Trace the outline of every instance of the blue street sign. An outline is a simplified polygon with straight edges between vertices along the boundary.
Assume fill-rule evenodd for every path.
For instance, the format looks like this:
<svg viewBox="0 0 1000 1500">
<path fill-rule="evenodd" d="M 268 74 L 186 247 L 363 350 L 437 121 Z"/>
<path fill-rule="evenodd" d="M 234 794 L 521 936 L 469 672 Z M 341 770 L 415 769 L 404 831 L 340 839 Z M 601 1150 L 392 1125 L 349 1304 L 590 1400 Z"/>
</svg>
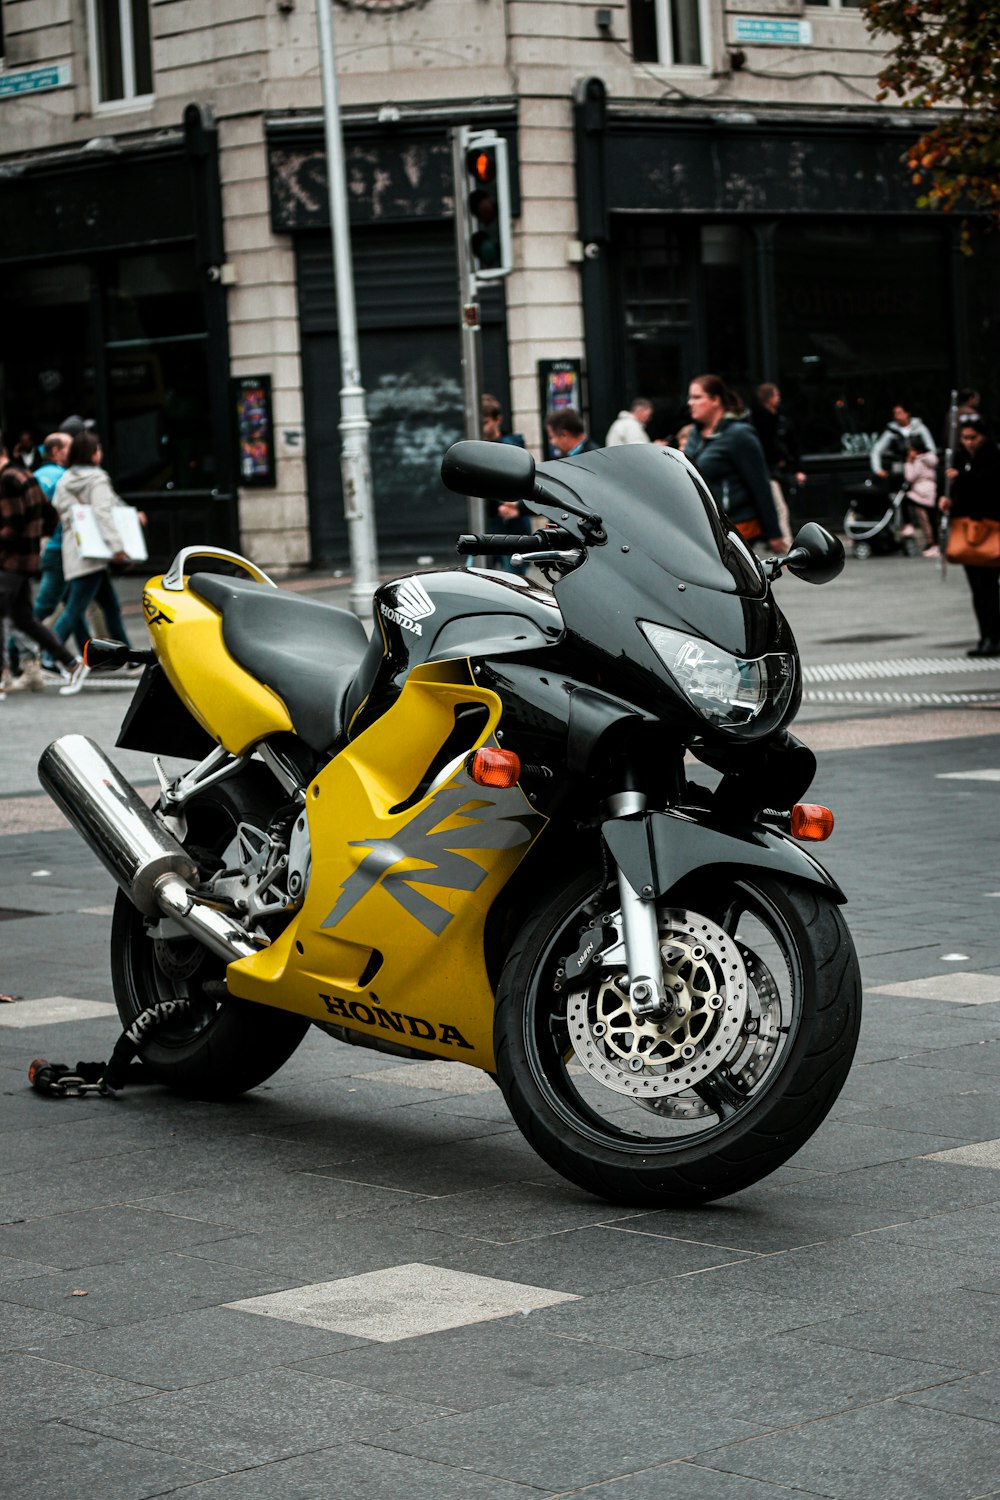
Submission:
<svg viewBox="0 0 1000 1500">
<path fill-rule="evenodd" d="M 71 83 L 71 71 L 68 62 L 54 65 L 5 73 L 0 73 L 0 98 L 53 89 L 66 86 Z"/>
<path fill-rule="evenodd" d="M 794 46 L 809 46 L 812 42 L 812 27 L 810 21 L 766 19 L 735 17 L 732 22 L 733 32 L 731 40 L 735 43 L 764 44 Z"/>
</svg>

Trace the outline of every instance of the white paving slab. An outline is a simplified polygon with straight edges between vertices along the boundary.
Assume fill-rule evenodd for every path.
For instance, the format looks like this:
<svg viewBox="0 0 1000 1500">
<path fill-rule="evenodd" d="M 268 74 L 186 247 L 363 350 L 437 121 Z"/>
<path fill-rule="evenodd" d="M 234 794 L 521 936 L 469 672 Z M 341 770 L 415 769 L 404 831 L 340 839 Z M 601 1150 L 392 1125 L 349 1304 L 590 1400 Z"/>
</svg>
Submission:
<svg viewBox="0 0 1000 1500">
<path fill-rule="evenodd" d="M 990 1140 L 929 1154 L 922 1159 L 1000 1170 L 1000 1140 Z"/>
<path fill-rule="evenodd" d="M 410 1263 L 372 1272 L 224 1304 L 232 1309 L 381 1342 L 392 1342 L 523 1313 L 579 1298 L 573 1294 L 417 1263 Z"/>
<path fill-rule="evenodd" d="M 438 1089 L 447 1094 L 476 1094 L 497 1092 L 497 1086 L 489 1075 L 478 1068 L 442 1060 L 423 1063 L 414 1062 L 395 1068 L 390 1068 L 354 1075 L 364 1080 L 419 1089 Z"/>
<path fill-rule="evenodd" d="M 15 1028 L 28 1028 L 117 1014 L 116 1006 L 112 1004 L 60 996 L 20 1001 L 0 1007 L 0 1027 Z"/>
<path fill-rule="evenodd" d="M 979 1005 L 1000 1003 L 1000 974 L 979 973 L 957 970 L 921 979 L 896 982 L 877 986 L 866 987 L 866 993 L 935 1000 L 962 1005 Z"/>
</svg>

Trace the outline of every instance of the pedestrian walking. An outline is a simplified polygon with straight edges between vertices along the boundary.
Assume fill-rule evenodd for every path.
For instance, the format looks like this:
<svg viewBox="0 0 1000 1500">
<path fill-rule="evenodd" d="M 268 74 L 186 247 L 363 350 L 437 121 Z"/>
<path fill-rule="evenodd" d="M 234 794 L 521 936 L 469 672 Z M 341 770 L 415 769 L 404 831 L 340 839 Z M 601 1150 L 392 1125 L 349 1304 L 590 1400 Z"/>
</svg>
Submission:
<svg viewBox="0 0 1000 1500">
<path fill-rule="evenodd" d="M 956 521 L 962 518 L 1000 522 L 1000 451 L 987 430 L 984 419 L 977 413 L 967 412 L 959 418 L 959 443 L 962 453 L 956 467 L 948 471 L 950 497 L 943 497 L 939 503 L 942 510 L 951 516 L 953 535 Z M 1000 657 L 1000 565 L 986 566 L 963 562 L 972 597 L 973 607 L 979 630 L 979 641 L 965 653 L 971 657 Z"/>
<path fill-rule="evenodd" d="M 746 542 L 765 539 L 770 550 L 781 555 L 789 549 L 780 527 L 763 450 L 754 428 L 742 415 L 742 403 L 716 374 L 698 375 L 689 385 L 688 402 L 693 426 L 683 450 L 701 474 L 720 507 Z"/>
<path fill-rule="evenodd" d="M 496 397 L 485 392 L 481 397 L 482 436 L 484 440 L 524 448 L 525 444 L 523 436 L 518 433 L 503 433 L 503 409 Z M 530 518 L 521 502 L 516 500 L 493 502 L 493 514 L 491 519 L 499 534 L 530 535 L 532 528 Z M 521 573 L 526 571 L 523 565 L 515 566 L 508 555 L 498 559 L 500 570 Z"/>
<path fill-rule="evenodd" d="M 653 405 L 646 397 L 636 397 L 627 410 L 620 411 L 608 430 L 605 440 L 605 447 L 633 444 L 648 444 L 651 440 L 646 429 L 653 412 Z"/>
<path fill-rule="evenodd" d="M 84 429 L 73 438 L 69 453 L 69 466 L 55 488 L 54 503 L 63 527 L 62 553 L 63 569 L 67 587 L 65 604 L 53 627 L 54 634 L 64 641 L 71 635 L 87 635 L 86 610 L 99 596 L 109 636 L 130 645 L 106 561 L 84 557 L 77 543 L 72 515 L 74 505 L 91 506 L 100 534 L 112 552 L 111 563 L 123 563 L 129 560 L 115 523 L 114 509 L 123 503 L 115 493 L 109 476 L 102 467 L 103 451 L 98 434 Z M 78 692 L 84 680 L 82 675 L 78 680 L 60 689 L 63 694 Z"/>
<path fill-rule="evenodd" d="M 920 437 L 926 445 L 926 452 L 937 453 L 936 444 L 929 430 L 921 419 L 913 415 L 908 405 L 898 401 L 892 406 L 892 418 L 873 446 L 870 456 L 870 464 L 874 473 L 898 486 L 903 482 L 906 456 L 914 437 Z"/>
<path fill-rule="evenodd" d="M 38 571 L 43 520 L 47 503 L 43 493 L 30 470 L 11 460 L 6 448 L 0 445 L 0 623 L 8 616 L 15 628 L 50 653 L 67 670 L 68 682 L 76 692 L 87 670 L 81 659 L 73 655 L 61 638 L 35 618 L 32 608 L 31 579 Z"/>
<path fill-rule="evenodd" d="M 806 475 L 803 469 L 800 446 L 795 430 L 782 408 L 781 390 L 774 383 L 764 382 L 756 390 L 757 404 L 752 413 L 752 422 L 762 446 L 771 479 L 772 494 L 784 538 L 791 544 L 791 529 L 789 506 L 793 490 L 806 484 Z"/>
<path fill-rule="evenodd" d="M 579 412 L 574 407 L 567 407 L 548 412 L 546 419 L 546 430 L 550 444 L 555 451 L 555 457 L 562 458 L 574 457 L 580 454 L 597 450 L 598 445 L 591 440 L 587 432 L 586 426 Z"/>
</svg>

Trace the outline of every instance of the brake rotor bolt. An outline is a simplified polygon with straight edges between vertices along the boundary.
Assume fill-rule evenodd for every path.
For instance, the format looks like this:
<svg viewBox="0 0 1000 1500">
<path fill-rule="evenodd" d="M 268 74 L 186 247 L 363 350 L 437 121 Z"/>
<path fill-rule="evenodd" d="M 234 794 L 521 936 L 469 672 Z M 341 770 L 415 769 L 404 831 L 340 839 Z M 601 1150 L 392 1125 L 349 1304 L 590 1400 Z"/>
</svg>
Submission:
<svg viewBox="0 0 1000 1500">
<path fill-rule="evenodd" d="M 604 1036 L 607 1031 L 607 1027 L 605 1023 L 599 1021 L 594 1023 L 592 1029 L 592 1033 L 595 1037 L 600 1038 Z"/>
<path fill-rule="evenodd" d="M 696 1055 L 697 1049 L 693 1044 L 687 1043 L 681 1049 L 681 1057 L 686 1060 L 692 1060 Z"/>
<path fill-rule="evenodd" d="M 628 1064 L 630 1071 L 637 1072 L 642 1070 L 644 1065 L 642 1059 L 638 1057 L 632 1057 Z"/>
</svg>

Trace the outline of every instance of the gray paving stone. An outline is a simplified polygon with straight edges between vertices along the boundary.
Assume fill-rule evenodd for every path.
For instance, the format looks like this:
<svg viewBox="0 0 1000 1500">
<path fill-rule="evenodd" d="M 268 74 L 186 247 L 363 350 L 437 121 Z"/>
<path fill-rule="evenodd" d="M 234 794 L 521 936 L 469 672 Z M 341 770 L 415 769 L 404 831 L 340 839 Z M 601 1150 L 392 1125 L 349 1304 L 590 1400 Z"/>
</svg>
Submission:
<svg viewBox="0 0 1000 1500">
<path fill-rule="evenodd" d="M 0 1305 L 0 1350 L 23 1349 L 27 1346 L 57 1338 L 83 1333 L 86 1326 L 72 1315 L 70 1307 L 63 1305 L 62 1316 L 9 1300 L 1 1300 Z M 12 1283 L 5 1291 L 11 1290 L 29 1283 Z"/>
<path fill-rule="evenodd" d="M 858 1411 L 716 1450 L 711 1456 L 712 1466 L 759 1479 L 849 1500 L 961 1500 L 988 1495 L 1000 1488 L 1000 1451 L 995 1424 L 896 1402 L 884 1402 Z"/>
<path fill-rule="evenodd" d="M 539 1279 L 543 1284 L 584 1295 L 604 1291 L 607 1287 L 625 1283 L 634 1287 L 666 1277 L 730 1263 L 748 1254 L 678 1238 L 621 1232 L 615 1224 L 566 1231 L 512 1245 L 456 1248 L 452 1263 L 483 1275 L 505 1276 L 515 1280 Z"/>
<path fill-rule="evenodd" d="M 703 1464 L 681 1460 L 669 1465 L 659 1466 L 628 1478 L 598 1485 L 586 1491 L 586 1500 L 668 1500 L 733 1500 L 796 1500 L 804 1495 L 807 1500 L 819 1492 L 797 1488 L 793 1496 L 787 1487 L 749 1479 L 745 1476 L 718 1472 L 710 1467 L 710 1460 Z"/>
<path fill-rule="evenodd" d="M 900 1287 L 897 1295 L 887 1298 L 883 1308 L 845 1317 L 818 1320 L 809 1331 L 809 1337 L 830 1345 L 862 1349 L 951 1366 L 958 1372 L 968 1373 L 995 1368 L 1000 1362 L 1000 1309 L 993 1294 L 973 1290 L 971 1286 L 937 1292 L 932 1299 L 911 1293 L 909 1288 Z"/>
<path fill-rule="evenodd" d="M 550 1399 L 546 1393 L 582 1387 L 658 1366 L 661 1362 L 652 1356 L 602 1344 L 551 1336 L 539 1330 L 534 1316 L 473 1325 L 390 1345 L 360 1346 L 335 1354 L 297 1363 L 295 1367 L 363 1388 L 404 1398 L 418 1392 L 421 1398 L 461 1412 L 513 1402 L 530 1389 L 540 1401 Z"/>
<path fill-rule="evenodd" d="M 427 1460 L 359 1443 L 337 1446 L 198 1485 L 189 1500 L 291 1500 L 350 1500 L 361 1496 L 369 1500 L 475 1500 L 544 1500 L 553 1494 L 535 1483 L 520 1485 L 470 1471 L 464 1449 L 457 1452 L 453 1463 L 443 1451 L 433 1459 Z"/>
<path fill-rule="evenodd" d="M 911 1064 L 925 1069 L 939 1067 L 968 1076 L 985 1075 L 994 1077 L 1000 1073 L 1000 1041 L 984 1040 L 941 1049 L 932 1054 L 920 1053 L 910 1059 Z"/>
<path fill-rule="evenodd" d="M 145 1500 L 150 1497 L 176 1493 L 216 1475 L 205 1463 L 186 1461 L 128 1442 L 110 1440 L 55 1422 L 5 1431 L 3 1441 L 5 1470 L 8 1476 L 16 1476 L 16 1487 L 8 1491 L 23 1500 L 79 1500 L 82 1495 L 100 1496 L 102 1500 Z"/>
<path fill-rule="evenodd" d="M 996 1264 L 1000 1261 L 1000 1201 L 992 1206 L 939 1215 L 902 1225 L 894 1225 L 873 1235 L 873 1239 L 880 1237 L 905 1243 L 939 1249 L 952 1249 L 965 1260 L 979 1259 Z M 963 1279 L 968 1266 L 960 1266 L 960 1273 Z"/>
<path fill-rule="evenodd" d="M 48 1162 L 43 1169 L 34 1168 L 0 1179 L 0 1222 L 9 1223 L 25 1219 L 138 1202 L 151 1198 L 150 1188 L 157 1194 L 188 1187 L 208 1178 L 212 1172 L 209 1165 L 194 1166 L 168 1146 L 161 1150 L 129 1152 L 76 1163 Z M 209 1218 L 208 1213 L 190 1217 Z M 148 1206 L 156 1207 L 155 1198 Z"/>
<path fill-rule="evenodd" d="M 944 1134 L 929 1135 L 907 1130 L 895 1130 L 878 1125 L 865 1125 L 854 1120 L 838 1123 L 827 1121 L 796 1155 L 794 1161 L 819 1172 L 840 1172 L 849 1169 L 915 1158 L 954 1145 L 954 1139 Z"/>
<path fill-rule="evenodd" d="M 980 1375 L 971 1376 L 939 1387 L 909 1394 L 902 1399 L 912 1404 L 931 1407 L 943 1411 L 951 1412 L 993 1423 L 1000 1423 L 1000 1370 L 995 1369 Z"/>
<path fill-rule="evenodd" d="M 3 1293 L 9 1303 L 17 1303 L 25 1307 L 65 1313 L 85 1324 L 119 1325 L 221 1304 L 279 1289 L 286 1281 L 272 1273 L 249 1270 L 170 1252 L 160 1255 L 146 1255 L 127 1261 L 115 1261 L 78 1270 L 36 1275 L 5 1286 Z M 73 1291 L 86 1291 L 85 1297 L 73 1297 Z"/>
<path fill-rule="evenodd" d="M 252 1316 L 226 1308 L 206 1308 L 116 1328 L 92 1328 L 74 1349 L 74 1363 L 82 1370 L 119 1374 L 122 1379 L 170 1390 L 246 1374 L 309 1357 L 330 1353 L 356 1342 L 348 1336 Z M 65 1359 L 66 1352 L 59 1342 L 38 1344 L 36 1353 L 49 1360 Z"/>
<path fill-rule="evenodd" d="M 392 1399 L 296 1369 L 275 1369 L 115 1406 L 74 1418 L 74 1425 L 87 1431 L 153 1448 L 225 1473 L 269 1463 L 309 1451 L 372 1439 L 451 1414 L 445 1409 L 420 1400 Z"/>
<path fill-rule="evenodd" d="M 65 1417 L 76 1412 L 101 1408 L 117 1402 L 155 1393 L 155 1383 L 143 1384 L 124 1377 L 98 1372 L 67 1360 L 67 1350 L 59 1348 L 59 1341 L 39 1347 L 52 1357 L 43 1357 L 42 1353 L 8 1352 L 0 1363 L 0 1424 L 40 1421 Z"/>
<path fill-rule="evenodd" d="M 426 1198 L 396 1213 L 394 1221 L 398 1227 L 410 1225 L 495 1244 L 510 1244 L 569 1229 L 611 1221 L 621 1217 L 624 1212 L 566 1184 L 516 1182 L 503 1189 L 485 1189 L 437 1199 Z"/>
<path fill-rule="evenodd" d="M 670 1372 L 652 1374 L 648 1367 L 639 1374 L 625 1374 L 606 1388 L 587 1386 L 567 1399 L 541 1404 L 536 1398 L 437 1420 L 431 1427 L 410 1430 L 380 1440 L 384 1447 L 425 1457 L 461 1445 L 465 1462 L 479 1473 L 556 1490 L 572 1490 L 642 1470 L 669 1459 L 692 1456 L 766 1429 L 767 1422 L 746 1422 L 710 1409 L 677 1387 Z"/>
<path fill-rule="evenodd" d="M 227 1236 L 227 1226 L 186 1219 L 139 1208 L 123 1207 L 52 1215 L 19 1223 L 0 1225 L 0 1254 L 23 1259 L 33 1258 L 68 1269 L 107 1262 L 110 1246 L 123 1259 L 139 1251 L 163 1251 L 210 1241 Z"/>
<path fill-rule="evenodd" d="M 231 1172 L 219 1180 L 192 1189 L 162 1193 L 135 1200 L 143 1206 L 166 1214 L 208 1220 L 234 1231 L 327 1222 L 345 1216 L 382 1211 L 391 1214 L 419 1199 L 419 1195 L 325 1174 L 300 1172 L 280 1173 L 264 1170 L 249 1172 Z"/>
<path fill-rule="evenodd" d="M 997 1126 L 996 1090 L 986 1083 L 986 1087 L 943 1100 L 936 1097 L 922 1101 L 912 1100 L 904 1106 L 877 1107 L 869 1110 L 861 1106 L 860 1111 L 852 1116 L 852 1122 L 895 1130 L 911 1130 L 952 1137 L 966 1142 L 992 1138 Z"/>
<path fill-rule="evenodd" d="M 0 1284 L 11 1283 L 31 1278 L 43 1274 L 56 1268 L 29 1260 L 15 1259 L 5 1256 L 0 1258 Z"/>
<path fill-rule="evenodd" d="M 828 1190 L 830 1200 L 838 1202 L 848 1218 L 858 1209 L 873 1209 L 882 1216 L 882 1224 L 993 1202 L 997 1196 L 997 1176 L 990 1171 L 919 1159 L 911 1161 L 881 1165 L 859 1170 L 850 1169 L 831 1178 Z M 815 1182 L 795 1190 L 800 1195 L 816 1192 Z"/>
<path fill-rule="evenodd" d="M 709 1410 L 724 1411 L 749 1421 L 764 1420 L 775 1426 L 800 1423 L 876 1401 L 924 1391 L 955 1379 L 955 1371 L 947 1365 L 878 1354 L 865 1350 L 841 1350 L 832 1361 L 829 1347 L 804 1332 L 745 1338 L 731 1344 L 724 1359 L 705 1362 L 698 1354 L 671 1367 L 670 1381 L 682 1390 L 696 1389 Z"/>
<path fill-rule="evenodd" d="M 644 1285 L 642 1325 L 629 1324 L 629 1345 L 666 1356 L 711 1349 L 753 1331 L 775 1333 L 808 1326 L 826 1318 L 867 1308 L 877 1310 L 902 1287 L 931 1297 L 949 1291 L 960 1276 L 963 1264 L 975 1273 L 975 1262 L 958 1260 L 951 1254 L 861 1236 L 802 1248 L 790 1252 L 744 1260 L 724 1268 Z M 548 1331 L 581 1337 L 595 1337 L 593 1330 L 603 1328 L 601 1294 L 538 1314 Z M 683 1299 L 684 1317 L 677 1317 L 678 1300 Z M 750 1326 L 743 1320 L 752 1311 L 754 1321 Z"/>
</svg>

